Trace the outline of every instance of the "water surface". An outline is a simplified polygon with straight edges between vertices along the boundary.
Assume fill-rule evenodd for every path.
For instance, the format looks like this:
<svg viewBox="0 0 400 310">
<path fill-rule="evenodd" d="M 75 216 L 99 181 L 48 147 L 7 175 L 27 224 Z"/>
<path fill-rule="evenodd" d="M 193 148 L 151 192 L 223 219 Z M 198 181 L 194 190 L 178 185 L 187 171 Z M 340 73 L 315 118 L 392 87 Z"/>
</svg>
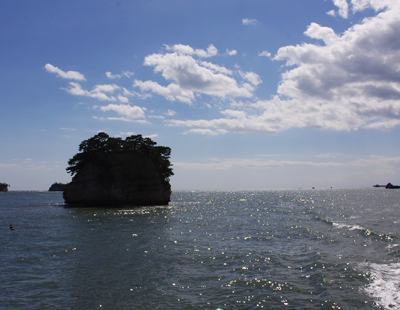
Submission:
<svg viewBox="0 0 400 310">
<path fill-rule="evenodd" d="M 400 191 L 380 188 L 365 189 L 338 189 L 314 190 L 194 192 L 175 191 L 169 206 L 138 208 L 127 207 L 114 209 L 94 208 L 66 208 L 60 192 L 16 192 L 0 193 L 0 219 L 2 235 L 0 243 L 0 308 L 9 309 L 290 309 L 400 309 L 399 211 Z M 8 229 L 10 224 L 14 224 L 15 230 Z"/>
</svg>

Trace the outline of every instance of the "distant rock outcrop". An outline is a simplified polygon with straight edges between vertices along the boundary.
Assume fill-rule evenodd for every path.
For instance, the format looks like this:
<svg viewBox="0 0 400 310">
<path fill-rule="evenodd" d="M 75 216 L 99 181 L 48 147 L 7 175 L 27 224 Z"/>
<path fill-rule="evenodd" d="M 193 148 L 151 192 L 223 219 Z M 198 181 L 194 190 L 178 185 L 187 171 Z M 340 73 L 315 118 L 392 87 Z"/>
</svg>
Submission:
<svg viewBox="0 0 400 310">
<path fill-rule="evenodd" d="M 11 185 L 4 183 L 0 183 L 0 192 L 6 192 L 8 191 L 8 187 Z"/>
<path fill-rule="evenodd" d="M 160 174 L 154 161 L 147 154 L 125 151 L 123 152 L 111 152 L 95 157 L 91 161 L 80 168 L 78 173 L 73 178 L 72 182 L 66 185 L 63 196 L 67 204 L 76 204 L 106 206 L 131 205 L 143 206 L 156 205 L 166 205 L 170 201 L 171 189 L 169 182 L 164 179 Z"/>
<path fill-rule="evenodd" d="M 400 186 L 392 185 L 392 183 L 388 183 L 386 186 L 387 189 L 399 189 L 400 187 Z"/>
<path fill-rule="evenodd" d="M 62 183 L 58 183 L 57 182 L 53 183 L 49 189 L 49 191 L 64 191 L 66 184 Z"/>
</svg>

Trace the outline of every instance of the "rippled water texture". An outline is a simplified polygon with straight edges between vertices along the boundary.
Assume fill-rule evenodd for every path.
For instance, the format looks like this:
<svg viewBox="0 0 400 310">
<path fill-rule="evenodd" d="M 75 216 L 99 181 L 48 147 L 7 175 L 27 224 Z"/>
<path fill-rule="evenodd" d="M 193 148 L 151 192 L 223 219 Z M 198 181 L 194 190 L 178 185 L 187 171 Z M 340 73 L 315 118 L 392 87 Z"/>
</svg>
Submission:
<svg viewBox="0 0 400 310">
<path fill-rule="evenodd" d="M 0 309 L 262 309 L 400 309 L 400 300 L 399 219 L 398 221 L 400 190 L 367 189 L 207 192 L 174 192 L 169 207 L 104 209 L 100 208 L 68 208 L 64 206 L 61 192 L 16 192 L 0 193 L 0 217 L 2 236 L 0 243 Z M 15 230 L 8 229 L 10 224 L 14 224 Z"/>
</svg>

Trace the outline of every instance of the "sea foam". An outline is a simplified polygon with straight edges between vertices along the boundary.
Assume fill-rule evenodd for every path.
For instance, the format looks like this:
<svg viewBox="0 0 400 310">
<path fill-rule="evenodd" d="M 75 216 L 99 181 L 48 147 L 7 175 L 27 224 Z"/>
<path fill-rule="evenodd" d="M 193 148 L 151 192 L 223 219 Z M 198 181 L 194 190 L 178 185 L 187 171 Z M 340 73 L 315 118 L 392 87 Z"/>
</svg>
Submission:
<svg viewBox="0 0 400 310">
<path fill-rule="evenodd" d="M 400 309 L 400 263 L 382 264 L 378 264 L 372 263 L 368 265 L 371 276 L 370 278 L 371 282 L 363 288 L 364 292 L 371 296 L 375 300 L 377 305 L 386 309 Z"/>
</svg>

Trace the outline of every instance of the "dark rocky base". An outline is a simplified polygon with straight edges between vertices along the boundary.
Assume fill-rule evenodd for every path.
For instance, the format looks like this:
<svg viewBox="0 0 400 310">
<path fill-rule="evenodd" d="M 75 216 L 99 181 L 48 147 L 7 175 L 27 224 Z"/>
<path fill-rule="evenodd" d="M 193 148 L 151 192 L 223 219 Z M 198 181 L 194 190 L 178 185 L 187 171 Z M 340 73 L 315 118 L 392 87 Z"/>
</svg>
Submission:
<svg viewBox="0 0 400 310">
<path fill-rule="evenodd" d="M 49 191 L 64 191 L 66 186 L 66 184 L 60 183 L 56 183 L 58 182 L 54 183 L 53 183 L 49 189 Z"/>
<path fill-rule="evenodd" d="M 73 205 L 96 206 L 117 206 L 126 205 L 143 206 L 166 205 L 170 202 L 171 188 L 169 183 L 164 180 L 157 174 L 155 165 L 151 159 L 143 154 L 128 152 L 116 152 L 100 156 L 84 167 L 74 177 L 71 183 L 66 185 L 63 196 L 67 204 Z"/>
</svg>

